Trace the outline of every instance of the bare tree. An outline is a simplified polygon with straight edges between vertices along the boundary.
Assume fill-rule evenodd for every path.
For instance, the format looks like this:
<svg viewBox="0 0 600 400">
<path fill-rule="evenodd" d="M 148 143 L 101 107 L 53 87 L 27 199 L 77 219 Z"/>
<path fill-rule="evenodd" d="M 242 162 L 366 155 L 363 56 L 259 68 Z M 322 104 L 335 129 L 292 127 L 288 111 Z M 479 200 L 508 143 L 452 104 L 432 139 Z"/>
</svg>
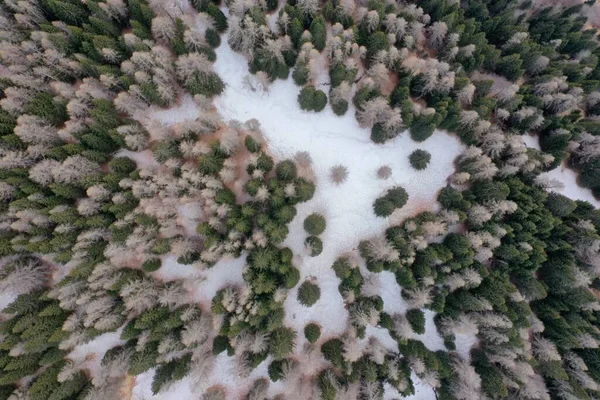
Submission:
<svg viewBox="0 0 600 400">
<path fill-rule="evenodd" d="M 390 178 L 392 174 L 392 170 L 390 166 L 385 165 L 378 168 L 377 173 L 377 177 L 380 179 L 386 180 L 386 179 Z"/>
<path fill-rule="evenodd" d="M 428 45 L 435 49 L 439 49 L 443 44 L 445 39 L 448 32 L 448 27 L 446 23 L 441 21 L 437 21 L 431 25 L 427 30 L 428 34 Z"/>
<path fill-rule="evenodd" d="M 153 35 L 157 40 L 168 44 L 173 37 L 175 33 L 175 27 L 174 20 L 170 17 L 160 16 L 156 16 L 152 21 L 152 31 Z"/>
<path fill-rule="evenodd" d="M 346 166 L 339 164 L 330 168 L 330 180 L 337 185 L 341 184 L 346 181 L 346 180 L 348 176 L 348 170 Z"/>
</svg>

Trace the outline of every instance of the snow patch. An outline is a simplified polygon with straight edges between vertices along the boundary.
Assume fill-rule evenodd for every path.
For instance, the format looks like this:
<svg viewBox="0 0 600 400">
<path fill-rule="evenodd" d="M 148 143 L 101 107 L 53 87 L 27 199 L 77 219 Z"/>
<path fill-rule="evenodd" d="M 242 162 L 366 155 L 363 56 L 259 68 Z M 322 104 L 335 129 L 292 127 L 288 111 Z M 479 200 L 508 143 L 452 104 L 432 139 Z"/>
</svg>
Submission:
<svg viewBox="0 0 600 400">
<path fill-rule="evenodd" d="M 580 200 L 589 202 L 597 208 L 600 208 L 600 202 L 593 195 L 590 189 L 584 188 L 577 183 L 577 173 L 573 170 L 567 167 L 565 162 L 563 164 L 550 171 L 540 175 L 541 176 L 546 176 L 551 179 L 555 179 L 563 183 L 566 187 L 552 189 L 552 191 L 562 194 L 574 200 Z"/>
<path fill-rule="evenodd" d="M 279 159 L 292 158 L 297 152 L 308 151 L 312 159 L 317 188 L 313 200 L 298 207 L 298 218 L 302 218 L 311 212 L 322 212 L 327 220 L 327 229 L 321 237 L 325 247 L 338 254 L 350 250 L 362 239 L 379 234 L 393 222 L 434 207 L 437 191 L 446 185 L 446 179 L 453 171 L 453 160 L 464 148 L 455 137 L 438 130 L 424 143 L 413 142 L 407 131 L 383 145 L 374 144 L 370 139 L 370 131 L 360 127 L 355 119 L 353 106 L 343 117 L 336 116 L 328 105 L 321 113 L 305 112 L 298 107 L 297 96 L 300 89 L 291 79 L 274 81 L 267 93 L 251 92 L 244 87 L 243 78 L 248 74 L 247 61 L 242 55 L 235 53 L 224 40 L 217 51 L 217 58 L 214 67 L 226 84 L 225 92 L 214 99 L 214 104 L 225 119 L 245 121 L 254 117 L 259 121 L 271 152 Z M 406 206 L 394 213 L 389 219 L 376 217 L 372 209 L 373 202 L 390 188 L 397 185 L 403 186 L 409 194 L 409 200 Z M 418 148 L 426 148 L 433 156 L 428 168 L 423 171 L 416 171 L 409 165 L 408 155 Z M 347 181 L 338 186 L 329 181 L 330 168 L 339 164 L 346 165 L 349 173 Z M 375 171 L 382 165 L 389 165 L 394 173 L 390 180 L 378 180 Z"/>
</svg>

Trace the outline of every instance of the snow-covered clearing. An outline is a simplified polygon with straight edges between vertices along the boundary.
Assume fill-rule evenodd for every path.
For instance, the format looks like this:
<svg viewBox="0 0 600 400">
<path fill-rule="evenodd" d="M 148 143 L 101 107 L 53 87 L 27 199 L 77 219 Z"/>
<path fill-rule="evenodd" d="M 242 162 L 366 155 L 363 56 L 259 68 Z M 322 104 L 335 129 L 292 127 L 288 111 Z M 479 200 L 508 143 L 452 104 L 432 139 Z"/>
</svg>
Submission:
<svg viewBox="0 0 600 400">
<path fill-rule="evenodd" d="M 540 175 L 540 177 L 546 177 L 552 180 L 556 180 L 560 182 L 564 185 L 564 188 L 553 188 L 551 190 L 566 196 L 574 200 L 578 200 L 587 201 L 597 208 L 600 208 L 600 202 L 595 198 L 590 190 L 581 186 L 577 182 L 577 173 L 568 167 L 565 162 L 554 169 L 546 173 Z M 540 150 L 539 139 L 537 135 L 523 135 L 523 140 L 528 147 L 534 148 Z"/>
<path fill-rule="evenodd" d="M 247 60 L 241 55 L 233 52 L 225 39 L 218 49 L 214 68 L 226 84 L 225 92 L 213 100 L 224 121 L 257 119 L 269 150 L 278 160 L 292 158 L 299 152 L 309 152 L 317 190 L 312 200 L 297 207 L 297 215 L 289 226 L 289 234 L 283 245 L 291 248 L 296 256 L 294 262 L 301 272 L 301 281 L 316 278 L 321 290 L 320 300 L 310 308 L 302 307 L 297 300 L 297 287 L 289 292 L 285 303 L 286 315 L 285 324 L 296 329 L 298 334 L 296 356 L 303 362 L 304 326 L 311 322 L 318 322 L 323 330 L 318 345 L 332 337 L 341 335 L 348 328 L 348 314 L 338 290 L 339 280 L 330 267 L 338 256 L 355 251 L 360 240 L 382 234 L 386 228 L 422 211 L 437 209 L 436 194 L 454 170 L 453 161 L 464 149 L 457 138 L 439 130 L 424 143 L 413 142 L 407 131 L 383 145 L 374 144 L 370 139 L 370 132 L 357 124 L 352 105 L 344 117 L 337 117 L 328 105 L 321 113 L 305 112 L 298 107 L 297 98 L 300 89 L 291 79 L 274 82 L 267 92 L 253 91 L 244 84 L 244 77 L 248 75 Z M 206 305 L 218 289 L 230 284 L 243 283 L 241 275 L 245 257 L 234 260 L 222 260 L 209 271 L 198 274 L 189 266 L 179 265 L 174 257 L 163 258 L 163 267 L 155 274 L 165 280 L 189 277 L 195 278 L 194 298 Z M 408 204 L 389 218 L 377 218 L 372 209 L 373 201 L 388 189 L 399 184 L 410 194 Z M 314 212 L 324 214 L 328 226 L 321 236 L 325 247 L 318 257 L 309 257 L 303 243 L 307 235 L 303 228 L 304 218 Z M 235 398 L 253 379 L 236 377 L 231 358 L 220 355 L 212 378 L 229 389 L 229 395 Z M 152 112 L 152 118 L 166 125 L 197 118 L 200 111 L 190 96 L 185 96 L 179 105 L 167 110 Z M 149 388 L 151 372 L 138 377 L 135 393 L 150 398 L 170 398 L 174 396 L 182 400 L 195 398 L 187 378 L 171 387 L 161 396 L 150 397 Z M 382 274 L 378 280 L 387 311 L 406 312 L 395 277 Z M 427 312 L 426 335 L 414 335 L 432 350 L 444 349 L 443 342 L 435 328 L 432 312 Z M 431 163 L 425 171 L 416 171 L 409 164 L 408 155 L 417 148 L 425 149 L 432 154 Z M 330 168 L 339 164 L 346 166 L 349 174 L 347 180 L 339 186 L 329 182 Z M 415 378 L 416 393 L 411 399 L 433 399 L 434 395 L 430 387 L 421 383 Z M 388 347 L 395 345 L 385 329 L 372 328 L 367 335 L 377 337 Z M 377 179 L 376 170 L 384 164 L 392 168 L 392 177 L 386 180 Z M 266 376 L 267 359 L 251 374 L 251 378 Z M 318 78 L 318 85 L 327 92 L 328 76 Z M 271 384 L 269 394 L 281 393 L 282 387 L 278 384 Z M 319 368 L 319 362 L 306 369 Z M 394 398 L 392 393 L 385 398 Z"/>
<path fill-rule="evenodd" d="M 556 188 L 552 190 L 564 195 L 574 200 L 580 200 L 587 201 L 595 206 L 596 208 L 600 208 L 600 201 L 596 200 L 590 189 L 584 188 L 577 183 L 577 173 L 566 165 L 565 163 L 548 172 L 540 176 L 546 176 L 551 179 L 555 179 L 564 184 L 564 188 Z"/>
<path fill-rule="evenodd" d="M 125 341 L 120 339 L 122 328 L 121 328 L 114 332 L 105 333 L 82 345 L 77 346 L 65 357 L 69 359 L 77 366 L 81 366 L 82 369 L 88 369 L 93 377 L 97 377 L 100 376 L 101 370 L 101 360 L 108 349 L 125 344 Z"/>
<path fill-rule="evenodd" d="M 317 191 L 312 201 L 299 206 L 297 220 L 313 212 L 322 212 L 327 220 L 327 228 L 323 237 L 325 248 L 338 254 L 350 250 L 358 244 L 359 240 L 380 233 L 392 222 L 397 222 L 422 210 L 429 210 L 434 207 L 437 191 L 446 184 L 446 179 L 453 171 L 453 160 L 463 149 L 457 138 L 439 130 L 424 143 L 419 144 L 411 140 L 407 132 L 383 145 L 374 144 L 370 139 L 370 130 L 359 128 L 352 105 L 344 117 L 337 117 L 329 107 L 319 113 L 301 111 L 296 99 L 300 89 L 291 79 L 274 81 L 267 93 L 253 92 L 244 87 L 243 78 L 248 74 L 247 61 L 242 55 L 233 52 L 225 41 L 217 50 L 216 71 L 227 84 L 223 94 L 215 99 L 214 104 L 225 119 L 244 121 L 255 117 L 260 123 L 270 151 L 279 159 L 292 158 L 297 152 L 308 151 L 313 161 L 312 167 L 316 177 Z M 372 208 L 373 201 L 394 185 L 402 185 L 409 194 L 408 204 L 388 219 L 375 217 Z M 426 148 L 432 155 L 431 163 L 425 171 L 415 171 L 409 164 L 408 155 L 417 148 Z M 349 173 L 347 181 L 337 187 L 329 181 L 330 168 L 338 164 L 346 165 Z M 376 171 L 381 165 L 389 165 L 394 173 L 389 180 L 377 180 Z"/>
</svg>

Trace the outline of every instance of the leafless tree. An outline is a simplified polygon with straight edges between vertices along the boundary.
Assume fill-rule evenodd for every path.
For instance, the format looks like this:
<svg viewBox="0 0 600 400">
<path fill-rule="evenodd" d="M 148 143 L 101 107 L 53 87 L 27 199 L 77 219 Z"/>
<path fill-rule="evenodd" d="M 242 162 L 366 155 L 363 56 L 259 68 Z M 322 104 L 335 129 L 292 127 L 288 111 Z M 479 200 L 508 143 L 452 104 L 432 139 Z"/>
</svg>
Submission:
<svg viewBox="0 0 600 400">
<path fill-rule="evenodd" d="M 377 171 L 377 177 L 380 179 L 386 180 L 386 179 L 390 178 L 392 174 L 392 170 L 390 166 L 384 165 L 385 166 L 381 166 Z"/>
<path fill-rule="evenodd" d="M 169 43 L 173 37 L 175 33 L 175 26 L 174 21 L 171 17 L 161 16 L 156 16 L 152 21 L 152 32 L 154 37 L 158 40 L 165 43 Z"/>
<path fill-rule="evenodd" d="M 330 168 L 330 179 L 333 183 L 337 185 L 341 184 L 346 181 L 346 180 L 348 176 L 348 170 L 346 166 L 339 164 Z"/>
<path fill-rule="evenodd" d="M 446 23 L 441 21 L 437 21 L 431 25 L 427 30 L 428 34 L 428 45 L 435 49 L 439 49 L 443 44 L 445 39 L 448 32 L 448 27 Z"/>
</svg>

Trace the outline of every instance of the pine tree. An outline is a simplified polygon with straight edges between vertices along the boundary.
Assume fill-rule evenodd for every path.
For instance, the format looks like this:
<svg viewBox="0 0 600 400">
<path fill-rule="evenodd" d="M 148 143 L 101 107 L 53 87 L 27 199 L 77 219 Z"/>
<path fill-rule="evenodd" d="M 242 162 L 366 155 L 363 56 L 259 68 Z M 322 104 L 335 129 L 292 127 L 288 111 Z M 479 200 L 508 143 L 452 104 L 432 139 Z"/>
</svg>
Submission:
<svg viewBox="0 0 600 400">
<path fill-rule="evenodd" d="M 309 342 L 314 344 L 319 338 L 321 334 L 321 330 L 319 326 L 315 323 L 310 323 L 304 327 L 304 334 L 306 338 Z"/>
<path fill-rule="evenodd" d="M 417 149 L 410 154 L 409 159 L 411 166 L 417 170 L 422 170 L 426 168 L 429 163 L 431 159 L 431 154 L 425 150 Z"/>
<path fill-rule="evenodd" d="M 286 328 L 282 327 L 274 330 L 270 335 L 269 342 L 269 352 L 275 360 L 281 360 L 293 352 L 295 346 L 296 336 L 296 332 L 290 328 Z"/>
<path fill-rule="evenodd" d="M 319 235 L 324 232 L 326 227 L 326 223 L 325 219 L 321 214 L 313 213 L 305 218 L 303 225 L 304 229 L 308 234 L 313 235 Z"/>
<path fill-rule="evenodd" d="M 298 288 L 298 300 L 303 306 L 309 307 L 315 304 L 319 300 L 320 296 L 320 290 L 319 286 L 308 281 L 306 281 Z"/>
</svg>

